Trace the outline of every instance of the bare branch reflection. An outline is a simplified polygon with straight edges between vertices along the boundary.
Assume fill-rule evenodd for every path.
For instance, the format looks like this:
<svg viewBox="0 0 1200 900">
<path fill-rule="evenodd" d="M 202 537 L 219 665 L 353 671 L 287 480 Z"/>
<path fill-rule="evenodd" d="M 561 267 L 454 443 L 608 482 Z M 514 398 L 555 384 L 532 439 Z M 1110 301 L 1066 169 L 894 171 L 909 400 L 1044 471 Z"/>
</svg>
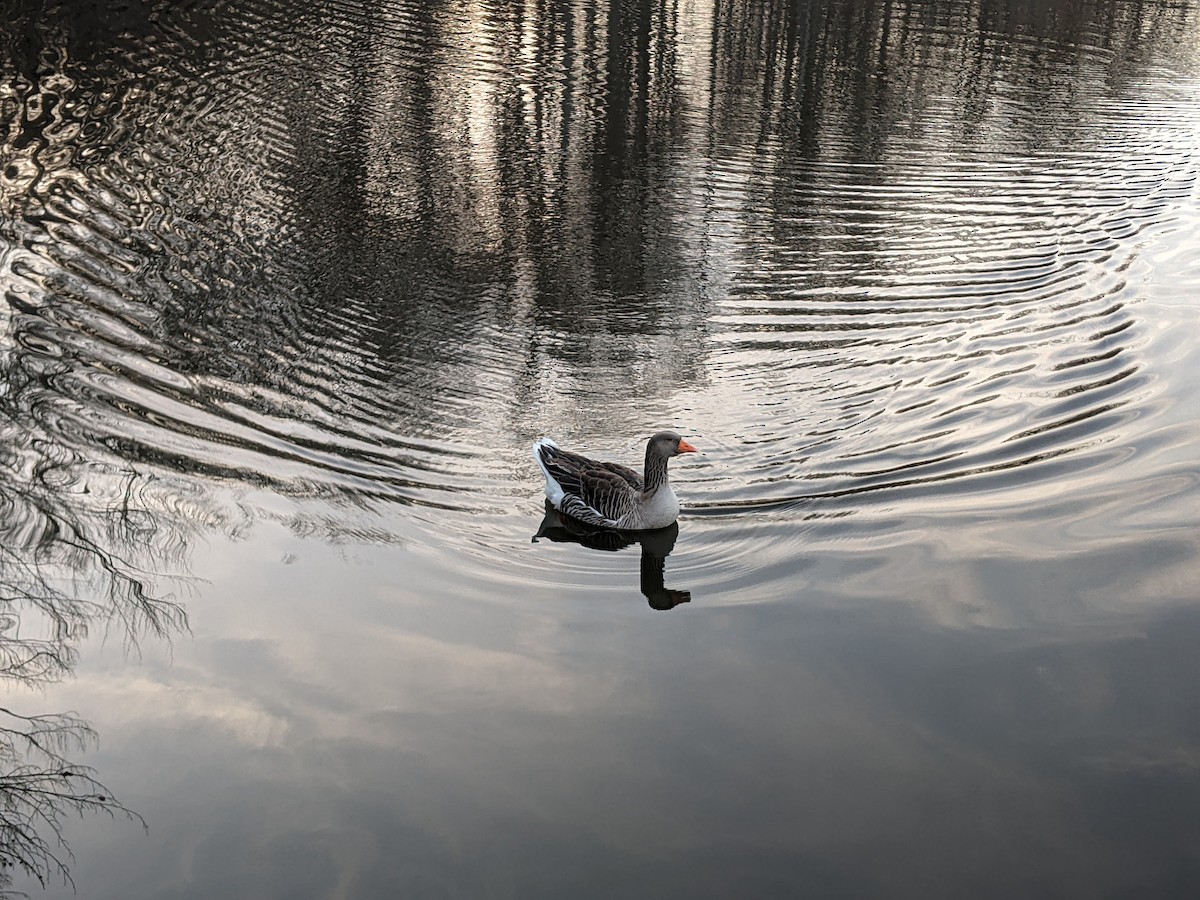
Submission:
<svg viewBox="0 0 1200 900">
<path fill-rule="evenodd" d="M 74 713 L 30 713 L 19 709 L 20 698 L 70 676 L 78 658 L 78 645 L 97 627 L 114 630 L 128 649 L 136 649 L 145 635 L 165 640 L 187 627 L 186 613 L 179 603 L 156 592 L 156 568 L 182 566 L 184 541 L 173 518 L 152 510 L 142 478 L 127 472 L 122 479 L 83 459 L 38 425 L 39 380 L 28 376 L 38 368 L 23 351 L 8 354 L 3 375 L 8 389 L 0 398 L 0 433 L 5 451 L 0 463 L 0 678 L 8 700 L 0 709 L 0 896 L 18 870 L 46 887 L 56 877 L 72 885 L 64 823 L 70 816 L 100 813 L 146 823 L 112 794 L 95 772 L 75 758 L 95 744 L 98 737 L 87 721 Z"/>
<path fill-rule="evenodd" d="M 13 464 L 23 457 L 16 441 L 31 432 L 4 429 L 10 457 L 0 469 L 0 502 L 6 512 L 0 530 L 0 679 L 10 700 L 0 710 L 0 895 L 11 882 L 11 871 L 19 870 L 46 886 L 56 875 L 71 885 L 70 850 L 63 836 L 67 816 L 101 813 L 145 823 L 138 814 L 122 804 L 91 769 L 74 759 L 96 743 L 97 736 L 89 724 L 74 713 L 31 714 L 18 710 L 16 698 L 69 677 L 77 661 L 78 645 L 96 625 L 115 628 L 128 647 L 135 648 L 146 634 L 163 640 L 188 626 L 183 606 L 154 592 L 146 562 L 164 560 L 163 540 L 171 532 L 146 510 L 135 511 L 130 493 L 134 479 L 127 478 L 125 503 L 95 506 L 80 502 L 79 473 L 34 457 L 31 468 Z M 0 401 L 3 415 L 14 413 L 12 393 Z"/>
<path fill-rule="evenodd" d="M 70 851 L 63 834 L 64 818 L 69 814 L 94 814 L 121 815 L 145 825 L 141 816 L 125 807 L 96 777 L 92 769 L 72 762 L 67 755 L 86 750 L 97 738 L 86 722 L 71 714 L 24 716 L 0 706 L 0 819 L 0 896 L 8 894 L 5 888 L 11 886 L 10 870 L 20 870 L 47 888 L 50 878 L 56 875 L 75 888 L 69 869 Z"/>
</svg>

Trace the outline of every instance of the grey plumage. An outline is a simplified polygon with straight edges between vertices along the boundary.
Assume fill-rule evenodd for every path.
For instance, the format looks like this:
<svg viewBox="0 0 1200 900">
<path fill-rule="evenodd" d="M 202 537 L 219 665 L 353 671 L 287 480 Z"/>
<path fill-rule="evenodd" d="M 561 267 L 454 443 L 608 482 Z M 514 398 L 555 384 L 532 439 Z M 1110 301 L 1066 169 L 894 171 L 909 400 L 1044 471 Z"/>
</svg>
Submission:
<svg viewBox="0 0 1200 900">
<path fill-rule="evenodd" d="M 546 493 L 553 505 L 563 513 L 586 524 L 608 528 L 639 530 L 665 527 L 675 520 L 678 512 L 678 502 L 669 484 L 667 473 L 667 459 L 680 453 L 694 452 L 694 448 L 674 432 L 662 431 L 648 439 L 643 475 L 621 464 L 593 460 L 583 455 L 562 449 L 549 439 L 540 439 L 533 447 L 534 456 L 547 479 Z"/>
</svg>

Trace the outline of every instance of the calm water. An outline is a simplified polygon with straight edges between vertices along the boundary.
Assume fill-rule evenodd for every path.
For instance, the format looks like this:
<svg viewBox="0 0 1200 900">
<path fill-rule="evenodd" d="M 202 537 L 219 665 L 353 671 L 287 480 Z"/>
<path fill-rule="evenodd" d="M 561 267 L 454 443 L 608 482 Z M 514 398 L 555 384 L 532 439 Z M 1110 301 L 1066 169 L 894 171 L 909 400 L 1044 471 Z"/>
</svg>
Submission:
<svg viewBox="0 0 1200 900">
<path fill-rule="evenodd" d="M 1191 897 L 1200 889 L 1200 318 L 1200 10 L 1181 2 L 724 2 L 643 3 L 355 2 L 92 3 L 15 1 L 0 34 L 0 665 L 2 677 L 0 860 L 34 897 L 70 894 L 58 858 L 86 898 Z M 676 533 L 590 546 L 542 533 L 541 482 L 527 449 L 537 435 L 613 460 L 638 461 L 647 434 L 675 427 L 705 453 L 672 464 L 684 511 Z"/>
</svg>

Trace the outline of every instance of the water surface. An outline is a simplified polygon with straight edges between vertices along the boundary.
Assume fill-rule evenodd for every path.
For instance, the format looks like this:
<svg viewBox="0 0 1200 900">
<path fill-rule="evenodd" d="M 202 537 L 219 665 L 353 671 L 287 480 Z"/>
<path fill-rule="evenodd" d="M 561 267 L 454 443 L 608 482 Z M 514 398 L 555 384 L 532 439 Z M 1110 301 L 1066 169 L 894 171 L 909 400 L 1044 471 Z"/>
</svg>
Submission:
<svg viewBox="0 0 1200 900">
<path fill-rule="evenodd" d="M 1196 299 L 1200 284 L 1200 19 L 1188 3 L 1084 2 L 549 4 L 338 2 L 313 10 L 262 0 L 175 5 L 148 0 L 100 14 L 87 3 L 20 3 L 0 34 L 0 480 L 5 708 L 21 716 L 73 710 L 63 754 L 144 819 L 62 818 L 73 862 L 41 826 L 83 897 L 1006 897 L 1187 896 L 1200 886 L 1200 722 L 1195 695 L 1200 576 Z M 671 464 L 684 509 L 677 532 L 632 542 L 545 532 L 541 484 L 527 448 L 540 434 L 602 457 L 635 462 L 649 433 L 675 427 L 705 453 Z M 77 799 L 94 795 L 24 741 L 16 719 L 9 773 L 28 765 Z M 61 894 L 62 869 L 37 855 L 15 887 Z"/>
</svg>

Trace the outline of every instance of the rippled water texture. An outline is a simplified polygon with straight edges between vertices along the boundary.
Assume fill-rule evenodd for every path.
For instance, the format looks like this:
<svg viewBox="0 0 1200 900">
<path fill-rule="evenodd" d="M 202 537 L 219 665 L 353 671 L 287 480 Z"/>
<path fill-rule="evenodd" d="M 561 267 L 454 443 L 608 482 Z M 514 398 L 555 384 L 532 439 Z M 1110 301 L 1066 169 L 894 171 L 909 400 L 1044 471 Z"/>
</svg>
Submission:
<svg viewBox="0 0 1200 900">
<path fill-rule="evenodd" d="M 1008 897 L 1191 896 L 1200 886 L 1200 736 L 1197 704 L 1200 326 L 1200 13 L 1187 3 L 1148 2 L 454 3 L 91 3 L 17 1 L 0 32 L 0 449 L 0 670 L 7 682 L 0 787 L 48 843 L 0 839 L 16 888 L 60 890 L 66 865 L 86 897 Z M 704 452 L 671 463 L 683 511 L 677 530 L 646 536 L 582 535 L 547 518 L 529 446 L 538 435 L 598 456 L 636 464 L 649 433 L 674 427 Z M 30 773 L 54 789 L 46 804 L 20 788 Z"/>
</svg>

